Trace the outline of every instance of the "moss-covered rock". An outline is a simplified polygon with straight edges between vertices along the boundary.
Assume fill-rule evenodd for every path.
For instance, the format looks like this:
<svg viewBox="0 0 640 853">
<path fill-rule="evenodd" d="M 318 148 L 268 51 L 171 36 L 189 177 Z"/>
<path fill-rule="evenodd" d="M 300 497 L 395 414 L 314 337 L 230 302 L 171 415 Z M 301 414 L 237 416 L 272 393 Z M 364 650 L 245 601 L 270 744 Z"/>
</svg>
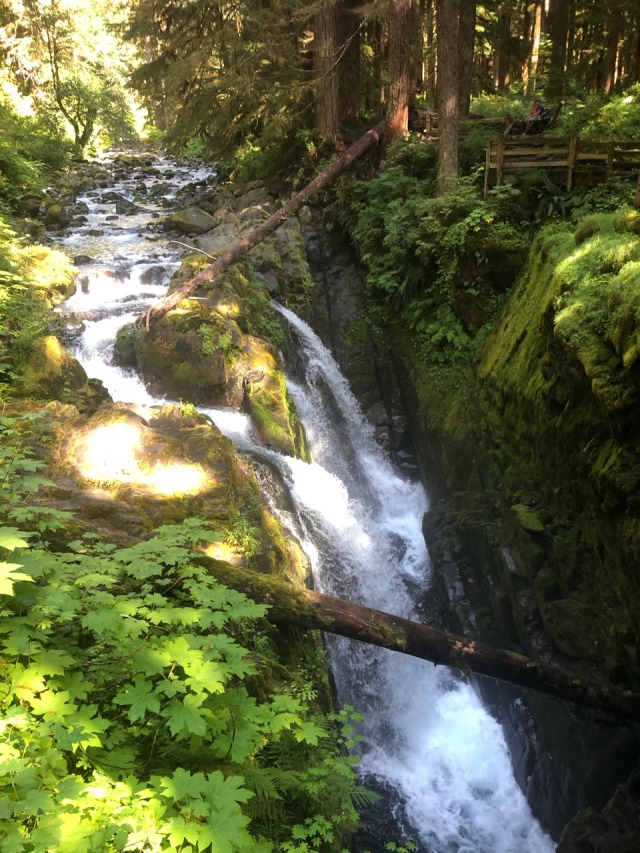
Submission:
<svg viewBox="0 0 640 853">
<path fill-rule="evenodd" d="M 242 281 L 245 287 L 244 298 L 233 289 L 227 280 L 213 286 L 205 299 L 183 300 L 178 307 L 152 326 L 149 332 L 142 328 L 130 326 L 120 330 L 116 343 L 116 356 L 121 364 L 137 367 L 156 391 L 197 405 L 244 407 L 252 417 L 258 433 L 266 445 L 287 454 L 307 458 L 308 453 L 303 431 L 293 403 L 288 397 L 281 365 L 274 349 L 264 339 L 241 332 L 238 320 L 243 319 L 245 325 L 256 324 L 253 314 L 259 302 L 251 303 L 246 309 L 248 282 Z"/>
<path fill-rule="evenodd" d="M 626 231 L 617 230 L 614 217 L 599 216 L 597 230 L 582 229 L 578 248 L 570 229 L 544 233 L 533 248 L 528 265 L 500 319 L 484 345 L 474 375 L 453 400 L 441 427 L 447 487 L 465 491 L 502 491 L 503 535 L 514 544 L 525 541 L 509 523 L 508 507 L 528 537 L 527 551 L 520 550 L 532 582 L 543 568 L 557 578 L 544 586 L 547 602 L 537 614 L 556 650 L 593 661 L 616 679 L 624 672 L 633 684 L 640 678 L 637 652 L 629 654 L 629 640 L 640 617 L 640 597 L 635 580 L 638 549 L 638 487 L 640 472 L 640 439 L 636 426 L 640 384 L 634 365 L 636 301 L 640 296 L 640 276 L 635 273 L 640 243 Z M 556 589 L 558 605 L 547 600 Z"/>
<path fill-rule="evenodd" d="M 77 537 L 86 532 L 97 533 L 103 541 L 124 542 L 151 534 L 159 525 L 177 523 L 188 517 L 203 517 L 220 538 L 210 546 L 209 553 L 213 558 L 303 581 L 308 568 L 298 546 L 291 542 L 265 503 L 258 482 L 249 465 L 237 455 L 230 441 L 204 416 L 172 406 L 136 413 L 122 404 L 105 405 L 91 416 L 82 415 L 75 406 L 53 403 L 47 404 L 36 427 L 25 419 L 25 439 L 48 466 L 47 472 L 52 484 L 44 499 L 47 506 L 73 512 L 72 528 L 58 535 Z M 15 410 L 29 412 L 30 403 L 19 404 Z M 46 433 L 49 437 L 45 442 L 38 437 Z"/>
<path fill-rule="evenodd" d="M 34 340 L 22 364 L 20 374 L 12 384 L 10 390 L 11 396 L 43 400 L 59 400 L 63 402 L 76 404 L 81 411 L 94 411 L 105 401 L 110 400 L 110 396 L 99 380 L 89 379 L 84 369 L 77 360 L 72 357 L 56 336 L 49 335 Z"/>
</svg>

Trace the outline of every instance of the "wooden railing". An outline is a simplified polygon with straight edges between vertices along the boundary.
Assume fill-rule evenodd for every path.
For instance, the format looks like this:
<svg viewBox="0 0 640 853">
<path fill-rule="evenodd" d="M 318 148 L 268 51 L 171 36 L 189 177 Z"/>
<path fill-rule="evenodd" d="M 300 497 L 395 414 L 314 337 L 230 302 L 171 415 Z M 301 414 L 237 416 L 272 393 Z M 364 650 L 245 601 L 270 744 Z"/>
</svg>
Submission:
<svg viewBox="0 0 640 853">
<path fill-rule="evenodd" d="M 606 180 L 613 175 L 637 181 L 640 173 L 640 140 L 598 142 L 580 139 L 576 136 L 557 138 L 539 136 L 514 139 L 499 137 L 491 140 L 487 146 L 484 189 L 485 197 L 492 186 L 503 184 L 507 175 L 524 171 L 543 170 L 550 173 L 571 191 L 579 182 L 591 184 Z"/>
</svg>

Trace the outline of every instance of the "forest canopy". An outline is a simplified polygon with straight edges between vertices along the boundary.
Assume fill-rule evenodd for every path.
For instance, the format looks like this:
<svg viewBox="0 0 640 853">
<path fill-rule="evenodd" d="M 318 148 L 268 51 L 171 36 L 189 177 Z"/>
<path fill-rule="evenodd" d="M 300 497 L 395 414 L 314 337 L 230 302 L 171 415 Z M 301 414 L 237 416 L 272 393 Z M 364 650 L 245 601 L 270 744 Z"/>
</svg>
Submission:
<svg viewBox="0 0 640 853">
<path fill-rule="evenodd" d="M 472 98 L 476 114 L 525 116 L 534 96 L 542 97 L 557 110 L 560 127 L 572 132 L 637 134 L 640 121 L 636 89 L 640 73 L 637 6 L 612 0 L 594 7 L 565 0 L 477 3 L 472 0 L 377 0 L 367 3 L 350 0 L 211 2 L 200 0 L 4 0 L 0 5 L 0 51 L 5 59 L 0 74 L 0 106 L 8 132 L 21 140 L 17 153 L 44 163 L 60 159 L 53 151 L 63 137 L 77 153 L 138 135 L 145 120 L 146 130 L 174 149 L 230 160 L 250 173 L 274 171 L 305 155 L 314 158 L 325 142 L 352 135 L 355 127 L 387 119 L 387 138 L 408 132 L 412 110 L 438 109 L 440 117 L 442 171 L 455 176 L 459 120 L 468 116 Z M 30 151 L 21 139 L 35 137 Z"/>
</svg>

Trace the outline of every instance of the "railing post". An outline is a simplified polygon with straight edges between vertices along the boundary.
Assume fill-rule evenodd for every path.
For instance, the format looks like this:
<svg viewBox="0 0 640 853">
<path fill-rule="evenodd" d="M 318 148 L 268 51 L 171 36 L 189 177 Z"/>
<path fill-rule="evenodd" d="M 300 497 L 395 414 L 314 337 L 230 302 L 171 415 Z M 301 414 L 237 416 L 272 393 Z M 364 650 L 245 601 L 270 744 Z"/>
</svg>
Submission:
<svg viewBox="0 0 640 853">
<path fill-rule="evenodd" d="M 487 198 L 490 185 L 491 154 L 493 141 L 489 140 L 487 144 L 485 165 L 484 188 L 484 198 Z"/>
<path fill-rule="evenodd" d="M 567 190 L 570 192 L 573 188 L 573 175 L 576 161 L 578 146 L 578 136 L 574 134 L 570 137 L 567 168 Z"/>
<path fill-rule="evenodd" d="M 609 141 L 607 147 L 607 154 L 606 175 L 607 180 L 612 176 L 613 172 L 615 149 L 615 141 Z"/>
<path fill-rule="evenodd" d="M 496 185 L 502 185 L 503 181 L 504 151 L 505 149 L 505 140 L 500 136 L 497 141 L 496 149 Z"/>
</svg>

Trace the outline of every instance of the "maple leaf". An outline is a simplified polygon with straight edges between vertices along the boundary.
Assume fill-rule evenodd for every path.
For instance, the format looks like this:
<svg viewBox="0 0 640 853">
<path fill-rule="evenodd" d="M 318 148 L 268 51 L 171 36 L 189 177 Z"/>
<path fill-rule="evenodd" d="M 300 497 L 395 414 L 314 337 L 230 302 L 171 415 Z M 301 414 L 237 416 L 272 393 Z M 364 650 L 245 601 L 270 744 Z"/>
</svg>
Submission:
<svg viewBox="0 0 640 853">
<path fill-rule="evenodd" d="M 147 712 L 158 713 L 160 709 L 160 702 L 157 695 L 154 691 L 152 683 L 138 675 L 134 680 L 134 684 L 128 684 L 112 699 L 115 705 L 130 705 L 127 715 L 131 722 L 144 718 Z"/>
</svg>

